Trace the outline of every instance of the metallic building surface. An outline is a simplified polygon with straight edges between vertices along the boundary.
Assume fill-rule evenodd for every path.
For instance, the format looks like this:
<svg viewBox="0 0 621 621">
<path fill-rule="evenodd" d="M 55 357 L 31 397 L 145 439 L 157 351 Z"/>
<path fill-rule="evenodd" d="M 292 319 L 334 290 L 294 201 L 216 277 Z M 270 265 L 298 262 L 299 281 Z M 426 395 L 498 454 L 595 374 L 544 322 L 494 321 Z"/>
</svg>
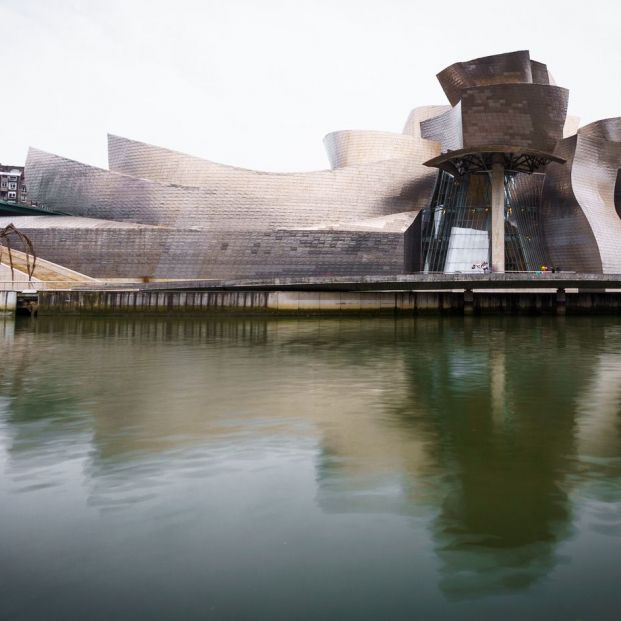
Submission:
<svg viewBox="0 0 621 621">
<path fill-rule="evenodd" d="M 464 88 L 460 94 L 460 100 L 455 106 L 438 116 L 426 120 L 421 123 L 423 137 L 440 143 L 442 152 L 491 145 L 503 145 L 547 152 L 553 152 L 558 141 L 562 139 L 566 120 L 568 93 L 566 89 L 554 86 L 535 84 L 499 84 L 491 86 Z"/>
<path fill-rule="evenodd" d="M 453 107 L 461 98 L 461 93 L 463 89 L 475 86 L 484 86 L 500 84 L 550 84 L 546 65 L 530 59 L 529 51 L 517 51 L 509 53 L 501 54 L 455 63 L 442 71 L 437 76 L 439 81 L 448 99 Z"/>
<path fill-rule="evenodd" d="M 90 275 L 105 277 L 227 278 L 398 273 L 410 269 L 420 269 L 421 214 L 432 202 L 439 172 L 424 163 L 454 151 L 495 152 L 546 154 L 566 162 L 539 165 L 537 176 L 520 173 L 519 183 L 512 183 L 512 204 L 538 208 L 536 220 L 546 247 L 538 249 L 563 269 L 594 272 L 621 272 L 621 204 L 618 171 L 621 166 L 621 119 L 610 119 L 579 128 L 579 118 L 567 115 L 568 90 L 556 86 L 546 65 L 531 59 L 526 50 L 455 63 L 437 74 L 450 105 L 421 106 L 412 110 L 401 133 L 364 130 L 342 130 L 327 135 L 324 140 L 332 169 L 312 172 L 272 173 L 237 168 L 114 135 L 108 135 L 109 170 L 97 168 L 31 148 L 25 169 L 30 196 L 44 207 L 70 215 L 21 220 L 21 228 L 32 237 L 41 256 Z"/>
<path fill-rule="evenodd" d="M 482 145 L 504 145 L 548 152 L 553 152 L 557 142 L 562 139 L 567 109 L 568 91 L 560 87 L 536 84 L 500 84 L 491 86 L 467 88 L 462 92 L 461 109 L 464 148 L 472 148 Z"/>
<path fill-rule="evenodd" d="M 231 167 L 115 136 L 109 136 L 110 170 L 102 170 L 31 148 L 28 159 L 29 183 L 39 200 L 49 207 L 62 205 L 62 212 L 74 215 L 79 224 L 68 225 L 62 233 L 58 227 L 40 228 L 24 223 L 26 231 L 34 240 L 40 253 L 55 261 L 100 277 L 129 277 L 212 278 L 293 275 L 326 275 L 401 272 L 404 266 L 404 233 L 420 209 L 429 202 L 436 174 L 421 164 L 426 157 L 438 153 L 437 144 L 407 135 L 399 135 L 412 150 L 388 161 L 376 153 L 377 161 L 332 171 L 283 174 L 264 173 Z M 82 224 L 92 219 L 109 219 L 115 227 L 95 231 Z M 138 230 L 118 231 L 118 222 L 150 225 Z M 368 142 L 371 151 L 376 145 L 374 136 Z M 359 140 L 359 149 L 366 143 Z"/>
<path fill-rule="evenodd" d="M 416 210 L 426 205 L 435 177 L 432 171 L 410 157 L 329 171 L 283 175 L 248 171 L 221 166 L 139 143 L 133 143 L 126 149 L 123 170 L 131 171 L 131 175 L 96 168 L 31 148 L 28 156 L 29 186 L 41 202 L 50 208 L 62 206 L 62 211 L 76 216 L 104 218 L 156 225 L 205 228 L 210 230 L 244 228 L 304 227 L 327 222 L 343 222 Z M 434 153 L 433 148 L 427 148 L 420 154 Z M 166 181 L 152 181 L 153 177 Z"/>
<path fill-rule="evenodd" d="M 566 118 L 565 123 L 563 130 L 563 138 L 567 138 L 576 134 L 580 126 L 580 117 L 573 115 L 568 114 Z"/>
<path fill-rule="evenodd" d="M 421 124 L 426 121 L 432 118 L 437 117 L 451 109 L 451 106 L 447 105 L 434 105 L 430 106 L 421 106 L 413 109 L 408 116 L 403 131 L 404 134 L 408 134 L 418 138 L 423 138 L 421 128 L 422 130 Z"/>
<path fill-rule="evenodd" d="M 592 123 L 578 130 L 576 148 L 571 173 L 572 184 L 575 196 L 587 220 L 595 238 L 600 255 L 603 273 L 621 273 L 621 222 L 616 209 L 614 197 L 618 171 L 621 167 L 621 118 L 612 118 Z"/>
<path fill-rule="evenodd" d="M 587 218 L 575 196 L 571 176 L 577 139 L 575 135 L 561 141 L 557 147 L 557 153 L 567 160 L 565 165 L 552 163 L 547 166 L 542 198 L 541 213 L 544 233 L 551 263 L 564 269 L 571 269 L 581 272 L 602 272 L 602 265 L 596 241 Z"/>
<path fill-rule="evenodd" d="M 549 165 L 546 177 L 542 207 L 549 246 L 558 264 L 568 266 L 579 271 L 611 273 L 621 273 L 621 222 L 615 200 L 618 172 L 621 167 L 621 118 L 613 118 L 595 122 L 579 129 L 576 135 L 561 141 L 557 151 L 567 157 L 567 165 Z"/>
<path fill-rule="evenodd" d="M 437 116 L 427 119 L 420 123 L 422 137 L 428 140 L 434 141 L 440 144 L 441 153 L 462 149 L 464 145 L 463 138 L 461 104 L 459 101 L 454 107 L 450 108 L 441 114 Z"/>
<path fill-rule="evenodd" d="M 421 153 L 420 140 L 410 135 L 385 132 L 354 130 L 343 130 L 328 134 L 324 139 L 324 143 L 331 165 L 333 169 L 364 164 L 393 159 L 414 158 L 415 162 Z"/>
</svg>

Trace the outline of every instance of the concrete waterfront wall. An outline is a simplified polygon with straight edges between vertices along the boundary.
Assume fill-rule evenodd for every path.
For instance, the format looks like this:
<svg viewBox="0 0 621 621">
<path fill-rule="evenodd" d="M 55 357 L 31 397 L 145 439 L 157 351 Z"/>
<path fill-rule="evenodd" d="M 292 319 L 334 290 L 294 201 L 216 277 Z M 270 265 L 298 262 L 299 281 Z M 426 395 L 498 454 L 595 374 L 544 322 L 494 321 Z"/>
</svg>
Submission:
<svg viewBox="0 0 621 621">
<path fill-rule="evenodd" d="M 223 312 L 258 313 L 367 312 L 426 311 L 462 312 L 463 308 L 463 295 L 450 292 L 311 292 L 285 291 L 46 291 L 39 293 L 38 313 L 42 314 L 185 313 Z"/>
<path fill-rule="evenodd" d="M 0 315 L 14 315 L 16 310 L 16 291 L 0 291 Z"/>
<path fill-rule="evenodd" d="M 360 313 L 371 312 L 451 314 L 578 314 L 621 313 L 621 293 L 596 293 L 492 292 L 344 292 L 278 291 L 43 291 L 39 293 L 38 314 L 107 314 L 152 313 L 194 314 L 225 312 L 230 313 L 297 313 L 301 314 L 324 313 Z"/>
</svg>

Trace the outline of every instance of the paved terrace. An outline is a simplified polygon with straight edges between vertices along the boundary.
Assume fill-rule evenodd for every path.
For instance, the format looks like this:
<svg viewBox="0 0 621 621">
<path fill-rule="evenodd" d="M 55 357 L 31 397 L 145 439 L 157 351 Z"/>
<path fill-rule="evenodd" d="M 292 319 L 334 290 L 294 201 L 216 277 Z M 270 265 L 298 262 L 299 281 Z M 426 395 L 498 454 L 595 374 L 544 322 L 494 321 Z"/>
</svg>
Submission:
<svg viewBox="0 0 621 621">
<path fill-rule="evenodd" d="M 499 291 L 537 289 L 559 290 L 574 289 L 586 290 L 621 289 L 621 274 L 585 274 L 570 272 L 551 273 L 547 272 L 474 274 L 412 274 L 318 277 L 300 277 L 265 279 L 217 280 L 162 280 L 149 282 L 93 279 L 38 259 L 39 272 L 35 274 L 41 280 L 29 283 L 2 281 L 0 288 L 42 290 L 50 289 L 85 290 L 124 290 L 141 291 L 174 290 L 197 291 L 328 291 L 351 292 L 374 291 L 438 291 L 495 290 Z M 57 267 L 58 271 L 50 270 L 43 276 L 43 265 Z"/>
<path fill-rule="evenodd" d="M 549 272 L 532 272 L 530 273 L 454 274 L 406 274 L 353 277 L 304 277 L 255 280 L 221 280 L 153 282 L 139 285 L 140 289 L 235 290 L 257 291 L 264 290 L 329 291 L 428 291 L 451 290 L 564 289 L 621 289 L 621 274 L 582 274 L 570 272 L 553 273 Z"/>
</svg>

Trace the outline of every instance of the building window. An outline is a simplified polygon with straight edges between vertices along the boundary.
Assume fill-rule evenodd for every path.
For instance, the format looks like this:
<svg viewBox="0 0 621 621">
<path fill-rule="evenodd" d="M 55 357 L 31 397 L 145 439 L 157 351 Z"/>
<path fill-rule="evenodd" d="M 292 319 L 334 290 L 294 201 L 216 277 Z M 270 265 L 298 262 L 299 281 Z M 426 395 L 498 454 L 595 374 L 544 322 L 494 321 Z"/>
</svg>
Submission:
<svg viewBox="0 0 621 621">
<path fill-rule="evenodd" d="M 8 185 L 8 189 L 11 190 L 16 190 L 17 188 L 17 183 L 13 182 L 10 182 Z"/>
<path fill-rule="evenodd" d="M 10 181 L 17 181 L 18 179 L 18 177 L 16 176 L 11 176 L 9 177 Z"/>
<path fill-rule="evenodd" d="M 2 181 L 0 184 L 0 188 L 5 189 L 7 188 L 7 183 L 6 181 Z"/>
</svg>

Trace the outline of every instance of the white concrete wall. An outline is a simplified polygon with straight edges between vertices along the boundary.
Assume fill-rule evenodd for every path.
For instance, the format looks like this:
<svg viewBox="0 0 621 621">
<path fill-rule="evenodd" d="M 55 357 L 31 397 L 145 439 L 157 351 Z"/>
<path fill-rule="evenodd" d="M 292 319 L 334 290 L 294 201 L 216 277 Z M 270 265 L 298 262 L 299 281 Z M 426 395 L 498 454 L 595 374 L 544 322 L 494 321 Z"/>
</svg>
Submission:
<svg viewBox="0 0 621 621">
<path fill-rule="evenodd" d="M 16 308 L 16 291 L 0 291 L 0 314 L 15 314 Z"/>
</svg>

